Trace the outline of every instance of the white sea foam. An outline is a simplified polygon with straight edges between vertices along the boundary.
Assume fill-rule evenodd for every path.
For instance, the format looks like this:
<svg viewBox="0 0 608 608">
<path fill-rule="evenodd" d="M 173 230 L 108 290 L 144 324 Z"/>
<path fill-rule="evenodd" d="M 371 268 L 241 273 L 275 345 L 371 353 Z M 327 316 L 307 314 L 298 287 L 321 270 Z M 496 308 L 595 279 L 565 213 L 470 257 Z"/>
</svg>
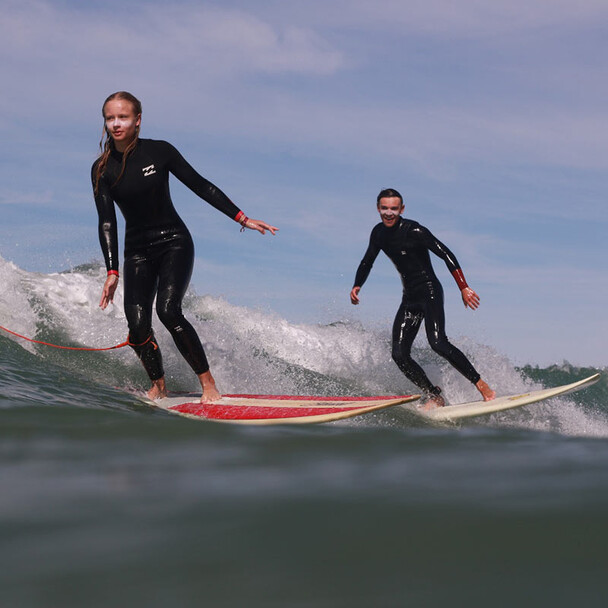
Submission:
<svg viewBox="0 0 608 608">
<path fill-rule="evenodd" d="M 31 275 L 20 269 L 12 263 L 7 261 L 0 257 L 0 325 L 12 331 L 29 336 L 35 334 L 37 317 L 28 299 L 24 284 L 30 279 Z M 28 343 L 21 344 L 32 351 L 32 346 Z"/>
<path fill-rule="evenodd" d="M 236 306 L 221 298 L 189 292 L 184 305 L 185 314 L 200 334 L 221 392 L 308 394 L 402 394 L 419 392 L 400 372 L 390 358 L 390 326 L 380 330 L 340 321 L 330 324 L 293 324 L 270 312 Z M 47 274 L 29 273 L 0 258 L 0 279 L 4 287 L 0 295 L 0 325 L 33 338 L 45 332 L 76 345 L 101 348 L 124 342 L 128 333 L 122 306 L 122 285 L 118 288 L 114 305 L 102 312 L 98 305 L 105 276 L 104 268 L 96 266 L 78 268 L 70 272 Z M 478 420 L 476 424 L 512 425 L 539 430 L 554 430 L 571 434 L 608 434 L 607 421 L 583 409 L 569 396 L 551 402 Z M 471 360 L 482 376 L 501 394 L 519 393 L 542 387 L 523 375 L 508 358 L 492 348 L 466 337 L 452 340 Z M 422 334 L 416 342 L 414 356 L 424 367 L 432 381 L 442 386 L 445 396 L 451 404 L 478 399 L 476 389 L 445 361 L 432 352 Z M 177 351 L 168 333 L 155 317 L 154 329 L 162 350 L 170 388 L 195 391 L 198 382 Z M 146 382 L 139 363 L 129 348 L 107 354 L 122 378 L 133 374 Z M 83 354 L 82 371 L 97 381 L 95 365 Z M 46 356 L 46 347 L 37 347 L 41 356 Z M 32 349 L 30 343 L 19 341 L 25 348 Z"/>
</svg>

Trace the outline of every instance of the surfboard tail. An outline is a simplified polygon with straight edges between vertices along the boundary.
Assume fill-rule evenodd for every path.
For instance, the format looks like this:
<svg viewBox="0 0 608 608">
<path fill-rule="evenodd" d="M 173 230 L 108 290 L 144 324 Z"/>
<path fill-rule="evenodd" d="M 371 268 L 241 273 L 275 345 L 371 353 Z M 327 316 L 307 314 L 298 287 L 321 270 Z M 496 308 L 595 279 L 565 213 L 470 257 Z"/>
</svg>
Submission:
<svg viewBox="0 0 608 608">
<path fill-rule="evenodd" d="M 553 388 L 536 390 L 521 394 L 503 396 L 487 402 L 481 401 L 452 405 L 427 411 L 416 410 L 420 415 L 430 419 L 439 421 L 456 420 L 472 417 L 482 416 L 531 404 L 574 392 L 588 387 L 596 383 L 601 375 L 597 373 L 589 377 L 573 383 Z"/>
</svg>

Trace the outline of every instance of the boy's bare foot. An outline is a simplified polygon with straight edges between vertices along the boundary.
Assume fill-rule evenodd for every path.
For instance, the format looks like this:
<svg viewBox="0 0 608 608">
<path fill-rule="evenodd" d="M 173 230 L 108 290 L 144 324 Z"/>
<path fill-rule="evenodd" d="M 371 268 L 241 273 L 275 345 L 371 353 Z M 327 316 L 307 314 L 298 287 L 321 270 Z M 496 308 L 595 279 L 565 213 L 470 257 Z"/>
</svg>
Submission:
<svg viewBox="0 0 608 608">
<path fill-rule="evenodd" d="M 496 398 L 496 392 L 490 388 L 486 382 L 481 379 L 475 385 L 478 390 L 482 396 L 484 401 L 490 401 Z"/>
<path fill-rule="evenodd" d="M 417 407 L 423 411 L 428 411 L 442 407 L 446 405 L 444 398 L 440 395 L 431 395 L 427 401 Z"/>
</svg>

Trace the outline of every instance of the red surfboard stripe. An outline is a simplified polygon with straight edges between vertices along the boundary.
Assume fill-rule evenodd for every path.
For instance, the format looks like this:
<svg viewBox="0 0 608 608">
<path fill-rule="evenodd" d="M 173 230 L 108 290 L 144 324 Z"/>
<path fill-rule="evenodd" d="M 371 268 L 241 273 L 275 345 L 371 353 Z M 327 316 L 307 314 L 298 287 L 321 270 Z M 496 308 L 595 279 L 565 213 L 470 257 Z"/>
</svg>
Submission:
<svg viewBox="0 0 608 608">
<path fill-rule="evenodd" d="M 300 417 L 329 414 L 339 412 L 347 412 L 367 409 L 363 407 L 352 406 L 348 407 L 308 408 L 278 407 L 274 408 L 250 406 L 238 406 L 192 403 L 186 403 L 168 408 L 181 413 L 217 420 L 252 419 L 285 418 Z"/>
<path fill-rule="evenodd" d="M 232 398 L 246 398 L 253 399 L 276 400 L 282 400 L 287 401 L 294 400 L 303 401 L 301 400 L 320 401 L 332 401 L 351 402 L 375 400 L 386 400 L 395 399 L 408 398 L 412 395 L 392 395 L 370 396 L 305 396 L 283 395 L 270 395 L 248 394 L 224 394 L 223 397 Z"/>
</svg>

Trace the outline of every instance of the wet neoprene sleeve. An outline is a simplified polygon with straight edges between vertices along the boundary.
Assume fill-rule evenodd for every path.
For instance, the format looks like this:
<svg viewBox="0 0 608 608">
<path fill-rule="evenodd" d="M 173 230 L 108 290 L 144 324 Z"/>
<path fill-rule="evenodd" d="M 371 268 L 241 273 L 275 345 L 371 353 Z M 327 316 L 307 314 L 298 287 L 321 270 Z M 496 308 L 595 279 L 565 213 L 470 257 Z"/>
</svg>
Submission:
<svg viewBox="0 0 608 608">
<path fill-rule="evenodd" d="M 95 199 L 99 219 L 98 228 L 99 239 L 107 270 L 119 270 L 116 214 L 114 204 L 118 205 L 126 221 L 125 250 L 141 247 L 170 230 L 186 230 L 185 226 L 175 209 L 169 192 L 169 175 L 172 174 L 202 199 L 235 221 L 242 212 L 220 189 L 197 172 L 169 142 L 139 138 L 136 146 L 127 158 L 122 176 L 122 154 L 113 149 L 98 184 Z M 94 190 L 98 160 L 93 164 L 91 175 Z"/>
<path fill-rule="evenodd" d="M 431 280 L 437 280 L 430 260 L 429 251 L 443 260 L 449 270 L 454 276 L 458 280 L 454 273 L 461 269 L 458 261 L 450 249 L 433 235 L 427 228 L 412 220 L 401 218 L 394 227 L 386 227 L 383 223 L 376 224 L 371 233 L 368 248 L 357 270 L 354 285 L 361 287 L 367 279 L 374 263 L 380 251 L 384 252 L 394 264 L 401 277 L 404 286 L 412 287 Z"/>
</svg>

